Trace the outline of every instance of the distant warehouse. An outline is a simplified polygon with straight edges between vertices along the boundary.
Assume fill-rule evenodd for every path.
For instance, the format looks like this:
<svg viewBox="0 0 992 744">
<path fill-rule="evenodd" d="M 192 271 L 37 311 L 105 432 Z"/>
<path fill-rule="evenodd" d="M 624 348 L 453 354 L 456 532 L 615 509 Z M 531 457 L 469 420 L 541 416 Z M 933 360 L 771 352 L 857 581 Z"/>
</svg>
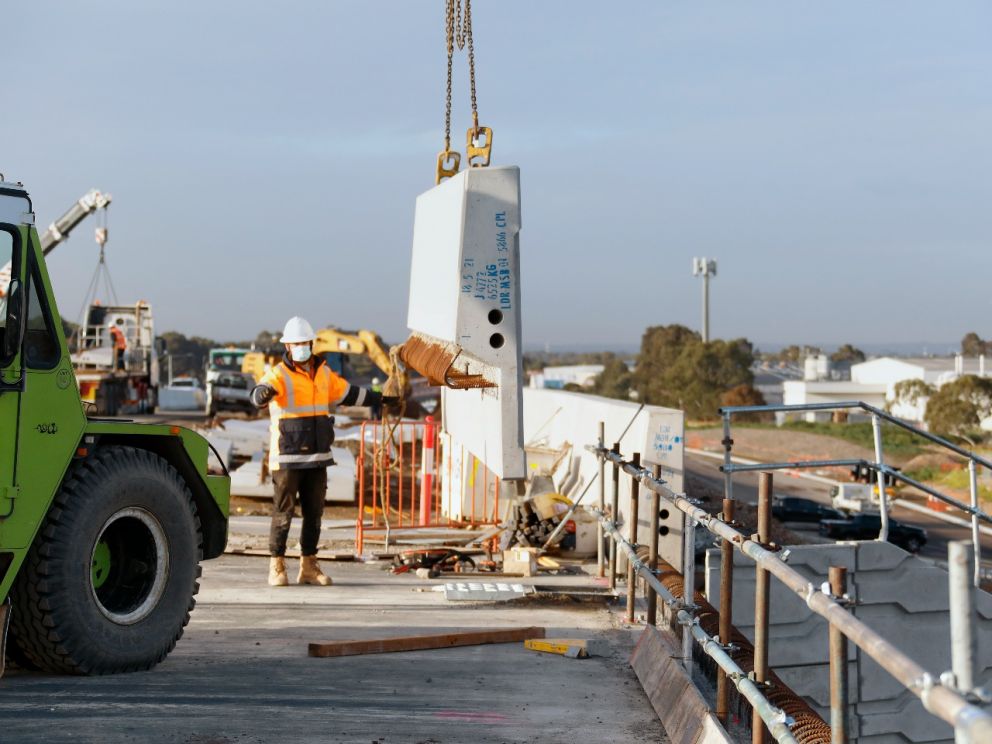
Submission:
<svg viewBox="0 0 992 744">
<path fill-rule="evenodd" d="M 922 422 L 928 398 L 921 396 L 914 403 L 896 402 L 895 386 L 905 380 L 918 379 L 936 388 L 963 375 L 988 376 L 985 357 L 966 358 L 959 355 L 951 357 L 882 357 L 851 365 L 850 380 L 812 379 L 783 382 L 783 402 L 789 406 L 814 403 L 838 403 L 844 401 L 858 400 L 880 408 L 889 407 L 893 414 L 909 421 Z M 803 419 L 811 422 L 830 420 L 831 412 L 803 412 Z"/>
</svg>

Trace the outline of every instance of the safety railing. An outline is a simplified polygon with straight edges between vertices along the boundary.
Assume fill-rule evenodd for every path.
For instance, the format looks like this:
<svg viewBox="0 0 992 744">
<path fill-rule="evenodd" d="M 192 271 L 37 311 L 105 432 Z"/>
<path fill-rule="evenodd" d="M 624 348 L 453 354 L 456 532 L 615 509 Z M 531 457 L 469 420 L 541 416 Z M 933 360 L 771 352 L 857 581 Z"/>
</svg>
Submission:
<svg viewBox="0 0 992 744">
<path fill-rule="evenodd" d="M 358 490 L 358 514 L 355 527 L 355 549 L 357 554 L 363 554 L 367 535 L 383 533 L 386 549 L 398 531 L 406 534 L 413 530 L 441 530 L 492 525 L 497 521 L 501 491 L 501 480 L 494 476 L 473 455 L 467 455 L 465 478 L 452 478 L 451 467 L 452 457 L 442 457 L 442 440 L 439 426 L 429 417 L 424 421 L 385 422 L 377 420 L 363 422 L 360 432 L 359 454 L 357 460 Z M 449 496 L 449 509 L 443 507 L 442 479 Z M 450 491 L 457 480 L 463 483 L 459 493 L 451 495 Z M 452 510 L 450 502 L 456 497 L 460 508 Z M 438 477 L 440 467 L 448 467 L 443 478 Z"/>
<path fill-rule="evenodd" d="M 771 701 L 768 691 L 769 674 L 770 577 L 774 577 L 803 600 L 810 610 L 826 620 L 829 628 L 831 699 L 831 742 L 848 741 L 847 640 L 853 643 L 922 701 L 924 708 L 953 726 L 960 742 L 992 742 L 992 716 L 969 700 L 981 691 L 973 690 L 972 655 L 963 650 L 954 655 L 954 674 L 936 677 L 856 616 L 847 608 L 846 579 L 843 567 L 830 567 L 829 586 L 817 587 L 785 561 L 770 545 L 772 474 L 763 472 L 759 486 L 758 533 L 750 537 L 734 528 L 734 499 L 725 499 L 721 516 L 711 515 L 685 494 L 669 490 L 656 467 L 653 473 L 641 466 L 639 453 L 625 461 L 617 445 L 607 450 L 601 436 L 598 446 L 587 447 L 599 459 L 601 488 L 598 515 L 604 532 L 611 538 L 608 569 L 611 587 L 617 583 L 617 556 L 621 551 L 628 559 L 627 592 L 627 620 L 633 622 L 638 576 L 647 584 L 647 623 L 657 624 L 656 608 L 659 597 L 682 628 L 682 663 L 691 675 L 694 644 L 718 666 L 716 715 L 727 721 L 729 683 L 752 704 L 754 742 L 762 742 L 765 728 L 781 744 L 823 740 L 798 737 L 796 721 Z M 754 653 L 753 671 L 748 675 L 732 656 L 733 557 L 735 550 L 750 559 L 756 568 Z M 700 610 L 695 601 L 695 531 L 699 526 L 720 539 L 722 561 L 718 634 L 712 636 L 700 626 Z M 659 507 L 661 502 L 684 513 L 682 597 L 676 596 L 659 581 L 658 558 Z M 646 563 L 637 553 L 639 489 L 642 485 L 652 493 L 651 533 Z M 970 585 L 965 571 L 965 590 L 951 606 L 951 633 L 971 638 Z M 630 539 L 620 534 L 617 524 L 620 472 L 631 477 Z M 613 469 L 611 509 L 605 507 L 605 467 L 609 462 Z M 952 553 L 952 585 L 961 583 L 961 560 Z"/>
<path fill-rule="evenodd" d="M 724 462 L 720 470 L 725 474 L 725 496 L 732 499 L 733 487 L 732 475 L 738 472 L 786 470 L 834 467 L 860 467 L 875 472 L 879 497 L 880 528 L 878 540 L 888 540 L 890 505 L 886 480 L 891 479 L 913 487 L 933 498 L 970 515 L 974 551 L 972 581 L 978 587 L 983 576 L 980 534 L 980 522 L 992 524 L 992 517 L 980 508 L 977 469 L 979 465 L 992 470 L 992 461 L 940 437 L 918 428 L 880 409 L 860 401 L 849 401 L 836 403 L 723 407 L 719 411 L 723 421 Z M 841 411 L 859 409 L 871 415 L 875 460 L 853 459 L 809 460 L 790 462 L 743 464 L 733 462 L 732 416 L 739 414 L 792 413 Z M 922 439 L 952 452 L 966 460 L 969 473 L 970 504 L 966 504 L 887 465 L 884 458 L 882 430 L 882 422 L 889 423 Z"/>
</svg>

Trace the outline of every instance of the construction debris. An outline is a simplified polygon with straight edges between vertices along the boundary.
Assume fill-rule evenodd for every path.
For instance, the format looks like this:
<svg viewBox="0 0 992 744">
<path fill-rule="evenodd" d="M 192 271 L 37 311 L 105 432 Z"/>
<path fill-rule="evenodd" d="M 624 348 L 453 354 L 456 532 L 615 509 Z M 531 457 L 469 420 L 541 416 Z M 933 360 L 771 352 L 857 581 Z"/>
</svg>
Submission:
<svg viewBox="0 0 992 744">
<path fill-rule="evenodd" d="M 429 548 L 423 549 L 404 550 L 395 556 L 392 574 L 400 574 L 414 570 L 417 576 L 424 578 L 421 572 L 426 571 L 426 578 L 435 578 L 444 570 L 452 570 L 458 573 L 465 571 L 475 571 L 476 563 L 470 555 L 451 548 Z"/>
<path fill-rule="evenodd" d="M 445 599 L 451 601 L 505 601 L 518 599 L 535 592 L 533 587 L 517 583 L 512 584 L 500 582 L 493 583 L 487 582 L 450 582 L 436 588 L 436 590 L 444 592 Z"/>
<path fill-rule="evenodd" d="M 535 548 L 517 547 L 507 549 L 503 553 L 503 571 L 510 573 L 519 573 L 525 576 L 534 576 L 537 572 L 537 554 L 538 550 Z"/>
<path fill-rule="evenodd" d="M 463 646 L 518 642 L 544 637 L 546 630 L 542 627 L 524 627 L 495 630 L 455 632 L 435 635 L 408 636 L 383 639 L 350 640 L 315 643 L 309 644 L 308 652 L 311 657 L 332 657 L 447 648 Z"/>
<path fill-rule="evenodd" d="M 605 641 L 594 639 L 587 639 L 546 638 L 542 639 L 528 639 L 523 642 L 527 649 L 544 653 L 561 655 L 570 658 L 587 658 L 591 656 L 605 656 L 609 654 L 609 646 Z"/>
</svg>

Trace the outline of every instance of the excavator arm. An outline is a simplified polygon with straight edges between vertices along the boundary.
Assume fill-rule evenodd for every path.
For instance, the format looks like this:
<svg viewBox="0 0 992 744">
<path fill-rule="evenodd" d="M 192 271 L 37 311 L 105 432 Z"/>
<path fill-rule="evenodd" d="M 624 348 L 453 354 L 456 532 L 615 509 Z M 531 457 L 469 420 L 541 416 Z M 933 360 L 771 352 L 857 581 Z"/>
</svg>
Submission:
<svg viewBox="0 0 992 744">
<path fill-rule="evenodd" d="M 359 330 L 355 332 L 347 332 L 332 328 L 327 328 L 317 331 L 317 338 L 314 343 L 314 353 L 319 354 L 330 352 L 335 352 L 367 356 L 373 363 L 389 376 L 394 374 L 393 364 L 390 358 L 388 349 L 379 335 L 369 330 Z"/>
</svg>

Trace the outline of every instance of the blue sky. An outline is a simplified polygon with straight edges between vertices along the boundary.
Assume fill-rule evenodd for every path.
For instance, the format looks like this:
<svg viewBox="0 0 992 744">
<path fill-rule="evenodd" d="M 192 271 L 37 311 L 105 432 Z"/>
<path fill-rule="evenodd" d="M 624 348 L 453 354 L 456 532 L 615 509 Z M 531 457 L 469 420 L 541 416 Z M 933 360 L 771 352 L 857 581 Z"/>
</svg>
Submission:
<svg viewBox="0 0 992 744">
<path fill-rule="evenodd" d="M 992 6 L 985 2 L 610 2 L 475 0 L 474 11 L 481 121 L 494 128 L 494 163 L 520 165 L 523 191 L 522 277 L 526 345 L 630 347 L 646 326 L 677 322 L 699 327 L 700 287 L 690 274 L 692 255 L 716 257 L 720 274 L 712 283 L 712 334 L 771 343 L 955 343 L 970 329 L 991 337 L 992 149 Z M 434 158 L 442 143 L 444 70 L 443 2 L 194 2 L 37 0 L 4 8 L 7 111 L 0 126 L 0 172 L 29 186 L 43 226 L 92 186 L 113 193 L 107 256 L 120 299 L 149 299 L 160 329 L 224 338 L 249 337 L 299 312 L 318 324 L 373 328 L 394 341 L 404 336 L 414 197 L 432 185 Z M 63 315 L 75 320 L 98 257 L 90 221 L 49 258 Z M 456 143 L 470 122 L 463 57 L 453 93 Z"/>
</svg>

